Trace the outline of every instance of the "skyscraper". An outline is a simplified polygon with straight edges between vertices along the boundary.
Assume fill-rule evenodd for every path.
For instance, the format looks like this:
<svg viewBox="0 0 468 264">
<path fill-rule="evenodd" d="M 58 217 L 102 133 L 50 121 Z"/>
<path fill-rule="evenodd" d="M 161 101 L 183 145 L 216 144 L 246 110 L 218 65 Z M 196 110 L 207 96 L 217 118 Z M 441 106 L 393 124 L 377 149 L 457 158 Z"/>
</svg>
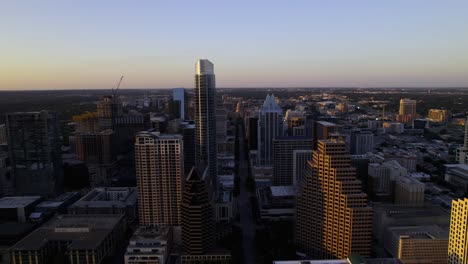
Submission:
<svg viewBox="0 0 468 264">
<path fill-rule="evenodd" d="M 305 171 L 307 167 L 308 161 L 312 160 L 312 154 L 313 152 L 311 147 L 310 149 L 304 150 L 305 149 L 298 150 L 294 150 L 293 153 L 293 185 L 298 186 L 302 183 L 304 176 Z"/>
<path fill-rule="evenodd" d="M 312 138 L 283 136 L 284 137 L 278 137 L 273 140 L 273 185 L 292 185 L 294 182 L 293 174 L 294 170 L 293 163 L 293 152 L 296 150 L 312 150 Z"/>
<path fill-rule="evenodd" d="M 258 128 L 257 130 L 258 134 L 258 139 L 257 166 L 272 166 L 273 156 L 273 141 L 275 138 L 283 135 L 283 111 L 276 102 L 273 95 L 267 95 L 263 105 L 260 109 L 259 113 Z"/>
<path fill-rule="evenodd" d="M 332 140 L 319 140 L 317 149 L 313 154 L 313 161 L 309 161 L 304 183 L 298 195 L 297 204 L 296 239 L 298 250 L 310 256 L 321 258 L 345 258 L 352 254 L 358 254 L 364 256 L 370 256 L 372 233 L 372 208 L 367 205 L 367 195 L 361 191 L 361 182 L 357 180 L 355 168 L 351 167 L 350 155 L 346 151 L 346 147 L 344 141 Z"/>
<path fill-rule="evenodd" d="M 465 121 L 464 144 L 463 146 L 457 149 L 456 158 L 457 162 L 461 164 L 467 164 L 468 166 L 468 117 Z"/>
<path fill-rule="evenodd" d="M 217 171 L 216 136 L 216 106 L 215 102 L 216 96 L 214 65 L 208 60 L 199 59 L 196 64 L 195 84 L 194 95 L 194 101 L 195 109 L 194 118 L 196 130 L 196 142 L 195 146 L 196 152 L 196 163 L 203 160 L 208 164 L 209 178 L 209 185 L 213 185 L 216 181 Z"/>
<path fill-rule="evenodd" d="M 193 167 L 186 180 L 186 187 L 183 194 L 181 213 L 182 215 L 182 242 L 185 253 L 189 255 L 199 255 L 207 253 L 214 246 L 214 228 L 212 207 L 209 200 L 209 196 L 202 179 L 204 178 L 197 168 Z M 201 173 L 206 173 L 206 170 Z"/>
<path fill-rule="evenodd" d="M 177 101 L 179 106 L 179 116 L 178 118 L 185 120 L 186 118 L 186 105 L 188 101 L 186 100 L 187 98 L 187 93 L 185 89 L 183 88 L 174 88 L 173 90 L 172 88 L 173 96 L 173 101 Z"/>
<path fill-rule="evenodd" d="M 47 196 L 54 195 L 62 189 L 63 179 L 60 132 L 58 120 L 55 113 L 46 111 L 38 112 L 20 112 L 7 114 L 7 130 L 10 156 L 15 177 L 17 194 L 22 195 L 38 195 Z"/>
<path fill-rule="evenodd" d="M 138 193 L 138 200 L 140 225 L 180 225 L 180 205 L 182 196 L 184 173 L 182 136 L 178 135 L 161 134 L 158 132 L 141 132 L 137 134 L 135 144 L 135 153 L 136 157 L 135 161 Z"/>
<path fill-rule="evenodd" d="M 416 101 L 405 98 L 400 100 L 400 104 L 399 113 L 397 116 L 397 121 L 402 123 L 409 124 L 416 118 Z"/>
<path fill-rule="evenodd" d="M 351 143 L 350 149 L 351 154 L 355 155 L 360 154 L 365 154 L 369 152 L 372 152 L 374 147 L 374 135 L 371 131 L 367 131 L 359 129 L 355 129 L 351 131 L 350 139 Z"/>
<path fill-rule="evenodd" d="M 339 131 L 339 127 L 337 124 L 325 121 L 315 121 L 313 124 L 313 134 L 312 132 L 313 137 L 314 149 L 318 148 L 317 147 L 318 141 L 319 140 L 329 139 L 331 134 L 340 132 Z"/>
<path fill-rule="evenodd" d="M 468 201 L 468 197 L 463 199 L 453 200 L 452 203 L 451 216 L 449 237 L 448 256 L 448 264 L 464 264 L 468 263 Z"/>
</svg>

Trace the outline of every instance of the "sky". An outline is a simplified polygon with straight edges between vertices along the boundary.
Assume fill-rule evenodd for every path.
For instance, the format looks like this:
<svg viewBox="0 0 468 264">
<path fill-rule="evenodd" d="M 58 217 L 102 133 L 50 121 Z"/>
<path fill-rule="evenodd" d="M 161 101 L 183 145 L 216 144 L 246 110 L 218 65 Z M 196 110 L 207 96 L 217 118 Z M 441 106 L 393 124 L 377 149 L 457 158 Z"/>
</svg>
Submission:
<svg viewBox="0 0 468 264">
<path fill-rule="evenodd" d="M 121 88 L 154 88 L 193 87 L 196 59 L 208 59 L 214 63 L 217 87 L 468 87 L 468 0 L 396 0 L 386 1 L 364 0 L 281 1 L 273 0 L 226 1 L 188 0 L 184 1 L 54 0 L 29 1 L 25 0 L 1 0 L 0 8 L 0 90 L 49 89 L 110 89 L 116 84 L 121 75 L 126 75 Z"/>
</svg>

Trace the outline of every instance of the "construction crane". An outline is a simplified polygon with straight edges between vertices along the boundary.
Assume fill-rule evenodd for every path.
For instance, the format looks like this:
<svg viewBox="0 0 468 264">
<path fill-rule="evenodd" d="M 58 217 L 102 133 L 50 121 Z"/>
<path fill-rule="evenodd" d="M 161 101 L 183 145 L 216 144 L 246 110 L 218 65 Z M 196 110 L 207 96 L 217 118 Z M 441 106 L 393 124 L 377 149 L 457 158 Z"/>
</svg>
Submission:
<svg viewBox="0 0 468 264">
<path fill-rule="evenodd" d="M 113 99 L 115 100 L 118 90 L 124 77 L 124 75 L 122 75 L 116 87 L 111 89 Z"/>
</svg>

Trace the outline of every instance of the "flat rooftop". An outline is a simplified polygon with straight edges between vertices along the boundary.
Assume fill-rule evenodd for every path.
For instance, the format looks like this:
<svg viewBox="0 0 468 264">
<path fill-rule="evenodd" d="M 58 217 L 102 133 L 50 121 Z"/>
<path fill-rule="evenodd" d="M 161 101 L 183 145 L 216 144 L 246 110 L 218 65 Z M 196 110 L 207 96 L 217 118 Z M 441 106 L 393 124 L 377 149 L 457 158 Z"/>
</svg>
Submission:
<svg viewBox="0 0 468 264">
<path fill-rule="evenodd" d="M 272 196 L 276 197 L 295 196 L 297 193 L 296 187 L 294 186 L 271 186 L 270 188 Z"/>
<path fill-rule="evenodd" d="M 20 208 L 25 207 L 31 204 L 40 200 L 42 198 L 39 196 L 15 196 L 11 197 L 6 197 L 0 198 L 0 209 L 16 208 Z"/>
<path fill-rule="evenodd" d="M 69 241 L 68 249 L 82 250 L 83 249 L 95 249 L 109 234 L 122 219 L 124 217 L 120 215 L 59 215 L 54 217 L 49 221 L 44 224 L 20 241 L 13 246 L 11 250 L 37 250 L 44 246 L 46 243 L 54 241 Z"/>
<path fill-rule="evenodd" d="M 76 202 L 71 205 L 70 208 L 77 207 L 110 207 L 108 206 L 124 207 L 128 205 L 134 205 L 137 200 L 137 191 L 135 187 L 104 187 L 102 188 L 96 188 L 91 191 Z"/>
<path fill-rule="evenodd" d="M 389 227 L 388 231 L 401 237 L 404 236 L 415 239 L 440 239 L 444 240 L 444 239 L 448 240 L 449 236 L 449 232 L 436 225 L 425 225 L 421 226 L 409 226 L 393 227 Z"/>
</svg>

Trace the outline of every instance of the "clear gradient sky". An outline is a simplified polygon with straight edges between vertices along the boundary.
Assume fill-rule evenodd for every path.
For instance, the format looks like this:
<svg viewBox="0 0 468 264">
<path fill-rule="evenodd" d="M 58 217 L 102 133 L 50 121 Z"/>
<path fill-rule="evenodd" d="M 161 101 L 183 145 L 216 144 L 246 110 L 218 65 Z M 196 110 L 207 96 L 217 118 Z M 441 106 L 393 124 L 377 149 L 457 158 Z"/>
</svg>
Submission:
<svg viewBox="0 0 468 264">
<path fill-rule="evenodd" d="M 20 0 L 1 0 L 0 5 L 0 90 L 36 89 L 109 88 L 115 85 L 121 74 L 126 75 L 122 88 L 156 88 L 193 87 L 194 66 L 197 58 L 208 58 L 214 63 L 218 87 L 285 87 L 348 86 L 374 87 L 379 86 L 468 86 L 468 0 L 394 0 L 386 1 L 366 0 L 279 1 L 273 0 L 258 1 L 190 0 L 185 1 L 49 0 L 34 1 Z"/>
</svg>

